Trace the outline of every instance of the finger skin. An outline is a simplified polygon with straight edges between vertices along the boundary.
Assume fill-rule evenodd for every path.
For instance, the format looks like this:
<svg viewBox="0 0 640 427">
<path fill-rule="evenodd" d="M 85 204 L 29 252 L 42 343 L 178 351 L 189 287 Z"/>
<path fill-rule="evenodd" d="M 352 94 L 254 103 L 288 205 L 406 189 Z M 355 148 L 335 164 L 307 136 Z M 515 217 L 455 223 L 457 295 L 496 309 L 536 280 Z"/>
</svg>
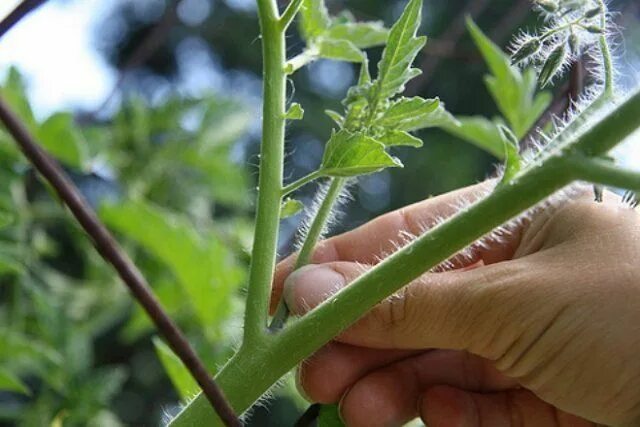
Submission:
<svg viewBox="0 0 640 427">
<path fill-rule="evenodd" d="M 479 427 L 483 426 L 500 427 L 596 427 L 596 424 L 558 410 L 538 398 L 531 392 L 524 390 L 508 390 L 503 392 L 482 394 L 463 390 L 448 386 L 438 386 L 432 388 L 425 393 L 419 405 L 420 415 L 424 422 L 431 427 Z"/>
<path fill-rule="evenodd" d="M 460 209 L 460 204 L 467 204 L 486 194 L 493 186 L 493 182 L 489 181 L 425 200 L 381 216 L 356 229 L 320 242 L 317 246 L 312 257 L 312 263 L 318 264 L 336 261 L 348 261 L 369 264 L 374 264 L 406 243 L 410 237 L 419 235 L 443 218 L 449 217 Z M 478 248 L 473 257 L 466 259 L 454 259 L 456 267 L 463 267 L 481 260 L 488 264 L 508 258 L 514 253 L 519 241 L 519 233 L 515 232 L 508 241 L 499 246 L 488 248 Z M 291 273 L 295 260 L 295 253 L 277 265 L 273 282 L 270 311 L 273 313 L 281 296 L 284 281 Z"/>
<path fill-rule="evenodd" d="M 311 401 L 324 404 L 337 403 L 349 387 L 370 372 L 414 355 L 422 353 L 424 351 L 384 350 L 378 350 L 344 344 L 336 342 L 331 342 L 302 363 L 298 370 L 298 382 L 304 393 Z"/>
<path fill-rule="evenodd" d="M 353 385 L 341 401 L 341 413 L 348 426 L 389 426 L 402 425 L 418 416 L 418 405 L 420 396 L 429 388 L 437 384 L 447 384 L 474 390 L 503 390 L 517 385 L 514 381 L 503 376 L 492 367 L 489 361 L 462 352 L 434 350 L 393 363 L 368 374 Z"/>
<path fill-rule="evenodd" d="M 425 274 L 390 298 L 386 299 L 376 306 L 365 316 L 337 337 L 338 341 L 354 345 L 382 349 L 410 349 L 433 348 L 460 350 L 468 350 L 479 355 L 491 358 L 475 345 L 483 342 L 484 335 L 495 331 L 496 318 L 504 316 L 513 305 L 513 301 L 523 290 L 509 285 L 513 282 L 526 283 L 526 277 L 531 275 L 528 266 L 514 261 L 490 265 L 472 270 Z M 346 286 L 363 272 L 363 265 L 345 262 L 335 262 L 314 266 L 308 266 L 292 274 L 287 280 L 285 294 L 289 308 L 297 315 L 304 314 Z M 524 310 L 534 310 L 532 306 L 527 305 L 518 308 Z M 532 297 L 543 288 L 530 290 Z M 506 337 L 503 342 L 500 346 L 507 346 L 509 342 Z M 487 304 L 491 305 L 493 311 L 487 311 Z"/>
</svg>

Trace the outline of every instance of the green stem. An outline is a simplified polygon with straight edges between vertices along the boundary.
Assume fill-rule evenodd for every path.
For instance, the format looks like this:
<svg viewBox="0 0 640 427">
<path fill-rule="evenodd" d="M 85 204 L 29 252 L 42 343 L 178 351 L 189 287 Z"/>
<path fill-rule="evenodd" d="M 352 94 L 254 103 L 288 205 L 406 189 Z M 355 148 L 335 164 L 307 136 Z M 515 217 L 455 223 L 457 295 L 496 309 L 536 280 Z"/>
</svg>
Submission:
<svg viewBox="0 0 640 427">
<path fill-rule="evenodd" d="M 282 191 L 282 196 L 284 197 L 292 193 L 307 184 L 323 176 L 320 171 L 315 171 L 304 177 L 284 187 Z"/>
<path fill-rule="evenodd" d="M 291 1 L 283 13 L 280 19 L 280 27 L 282 31 L 286 31 L 289 26 L 293 21 L 301 6 L 304 0 L 291 0 Z"/>
<path fill-rule="evenodd" d="M 316 47 L 310 46 L 312 47 L 307 47 L 304 51 L 287 62 L 284 68 L 285 72 L 289 75 L 293 74 L 300 69 L 305 66 L 313 62 L 318 59 L 318 52 Z"/>
<path fill-rule="evenodd" d="M 336 202 L 345 184 L 345 179 L 341 178 L 332 178 L 327 191 L 305 237 L 303 245 L 297 256 L 294 271 L 299 269 L 310 263 L 313 251 L 318 242 L 321 238 Z M 289 311 L 285 303 L 283 297 L 279 303 L 271 325 L 270 330 L 275 331 L 280 330 L 286 322 L 289 316 Z"/>
<path fill-rule="evenodd" d="M 604 83 L 604 94 L 609 97 L 614 94 L 614 74 L 613 61 L 609 44 L 605 34 L 602 34 L 599 38 L 600 49 L 603 57 L 604 76 L 605 74 Z M 604 0 L 597 0 L 601 10 L 600 25 L 605 33 L 607 30 L 607 8 Z"/>
<path fill-rule="evenodd" d="M 267 338 L 264 345 L 251 349 L 243 348 L 222 370 L 216 378 L 236 411 L 244 412 L 287 372 L 358 319 L 377 303 L 437 264 L 449 258 L 457 252 L 497 227 L 543 200 L 554 192 L 581 177 L 572 169 L 574 155 L 602 156 L 640 126 L 640 91 L 636 93 L 602 119 L 585 134 L 569 142 L 558 155 L 545 158 L 538 166 L 517 177 L 511 184 L 499 187 L 494 192 L 430 231 L 379 264 L 302 318 L 295 321 L 278 335 Z M 203 397 L 199 396 L 172 422 L 174 427 L 211 424 L 214 413 Z"/>
<path fill-rule="evenodd" d="M 596 159 L 583 156 L 577 156 L 569 160 L 574 173 L 581 179 L 592 183 L 599 184 L 622 189 L 640 191 L 640 172 L 621 168 L 616 166 L 613 162 L 603 159 Z"/>
<path fill-rule="evenodd" d="M 271 283 L 275 266 L 281 202 L 284 148 L 286 99 L 286 77 L 282 71 L 286 60 L 286 52 L 284 32 L 280 25 L 276 0 L 258 0 L 258 6 L 263 44 L 264 69 L 263 74 L 264 85 L 263 126 L 263 136 L 261 148 L 259 185 L 257 207 L 256 226 L 249 281 L 245 318 L 244 344 L 248 345 L 265 339 Z"/>
</svg>

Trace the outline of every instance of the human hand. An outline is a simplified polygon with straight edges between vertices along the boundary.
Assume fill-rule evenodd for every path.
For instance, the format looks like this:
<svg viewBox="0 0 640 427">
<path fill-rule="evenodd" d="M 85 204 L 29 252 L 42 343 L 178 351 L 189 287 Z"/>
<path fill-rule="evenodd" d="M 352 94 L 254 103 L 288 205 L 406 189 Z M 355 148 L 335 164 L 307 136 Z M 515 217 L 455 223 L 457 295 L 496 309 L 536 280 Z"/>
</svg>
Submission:
<svg viewBox="0 0 640 427">
<path fill-rule="evenodd" d="M 587 192 L 576 198 L 534 214 L 500 244 L 474 248 L 471 258 L 456 260 L 453 271 L 426 274 L 405 287 L 400 293 L 380 303 L 367 315 L 304 363 L 299 370 L 299 382 L 307 397 L 322 404 L 340 402 L 341 414 L 348 426 L 396 426 L 419 416 L 431 427 L 481 426 L 545 426 L 640 425 L 640 263 L 640 216 L 610 193 L 603 204 L 594 203 Z M 274 281 L 273 305 L 284 290 L 285 298 L 292 312 L 300 316 L 343 287 L 389 252 L 402 240 L 401 231 L 417 234 L 437 216 L 450 216 L 458 199 L 476 197 L 482 190 L 483 184 L 433 198 L 381 217 L 353 231 L 322 242 L 314 252 L 314 264 L 290 275 L 293 257 L 279 263 Z"/>
</svg>

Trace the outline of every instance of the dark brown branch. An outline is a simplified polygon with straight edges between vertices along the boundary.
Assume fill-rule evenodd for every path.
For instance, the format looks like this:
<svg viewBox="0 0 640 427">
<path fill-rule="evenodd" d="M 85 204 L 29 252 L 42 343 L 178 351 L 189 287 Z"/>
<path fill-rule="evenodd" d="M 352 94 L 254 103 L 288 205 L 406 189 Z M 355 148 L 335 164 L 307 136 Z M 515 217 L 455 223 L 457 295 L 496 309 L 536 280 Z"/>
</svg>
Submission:
<svg viewBox="0 0 640 427">
<path fill-rule="evenodd" d="M 36 9 L 48 0 L 24 0 L 5 17 L 0 23 L 0 38 L 5 34 L 16 24 L 24 17 L 31 12 Z"/>
<path fill-rule="evenodd" d="M 318 417 L 320 413 L 321 405 L 319 404 L 311 404 L 307 409 L 299 418 L 294 425 L 294 427 L 307 427 L 311 426 Z"/>
<path fill-rule="evenodd" d="M 25 155 L 42 176 L 48 181 L 91 239 L 95 247 L 104 259 L 113 266 L 130 291 L 147 313 L 167 342 L 170 347 L 185 365 L 225 424 L 229 426 L 241 426 L 240 422 L 219 388 L 178 327 L 164 311 L 143 276 L 87 203 L 77 188 L 70 180 L 59 165 L 39 146 L 19 119 L 0 97 L 0 118 Z"/>
</svg>

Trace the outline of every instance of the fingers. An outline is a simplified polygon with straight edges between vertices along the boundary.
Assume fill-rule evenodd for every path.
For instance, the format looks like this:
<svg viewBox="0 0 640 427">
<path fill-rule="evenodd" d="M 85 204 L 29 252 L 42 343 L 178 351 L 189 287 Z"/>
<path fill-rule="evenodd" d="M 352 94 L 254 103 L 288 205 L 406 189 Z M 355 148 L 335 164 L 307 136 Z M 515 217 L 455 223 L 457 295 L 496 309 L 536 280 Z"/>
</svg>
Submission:
<svg viewBox="0 0 640 427">
<path fill-rule="evenodd" d="M 450 216 L 459 210 L 461 205 L 465 205 L 480 198 L 492 186 L 491 182 L 485 182 L 420 202 L 382 216 L 354 230 L 319 243 L 311 260 L 316 264 L 338 261 L 347 261 L 374 264 L 404 244 L 414 236 L 419 235 L 442 219 Z M 504 242 L 499 246 L 487 248 L 478 248 L 472 257 L 457 262 L 462 265 L 470 265 L 482 259 L 486 264 L 509 258 L 513 254 L 519 239 L 518 232 L 511 237 L 511 241 Z M 295 262 L 295 254 L 278 264 L 274 278 L 271 305 L 272 312 L 280 298 L 284 281 L 291 271 Z"/>
<path fill-rule="evenodd" d="M 310 401 L 326 404 L 338 402 L 347 389 L 357 381 L 371 371 L 420 353 L 425 351 L 381 350 L 376 350 L 353 346 L 335 342 L 331 342 L 305 361 L 298 369 L 298 383 Z"/>
<path fill-rule="evenodd" d="M 511 261 L 469 270 L 427 274 L 408 285 L 397 295 L 383 301 L 336 339 L 342 342 L 360 346 L 384 349 L 416 349 L 433 348 L 467 350 L 488 358 L 493 357 L 485 346 L 488 341 L 493 345 L 508 345 L 493 337 L 497 331 L 506 330 L 503 323 L 509 321 L 508 316 L 518 316 L 517 310 L 532 309 L 531 300 L 537 291 L 530 289 L 531 268 L 524 263 Z M 306 267 L 296 272 L 287 280 L 285 298 L 293 313 L 300 315 L 308 311 L 344 287 L 363 272 L 364 266 L 352 263 L 337 262 Z"/>
<path fill-rule="evenodd" d="M 418 416 L 419 400 L 423 393 L 432 386 L 439 384 L 446 384 L 478 391 L 487 390 L 502 390 L 515 385 L 512 381 L 503 377 L 485 360 L 462 352 L 442 351 L 431 351 L 396 362 L 375 371 L 363 377 L 352 386 L 342 399 L 340 405 L 342 417 L 348 426 L 377 426 L 402 425 Z"/>
<path fill-rule="evenodd" d="M 509 390 L 497 393 L 481 394 L 447 386 L 436 386 L 426 392 L 419 406 L 420 415 L 424 422 L 431 427 L 477 427 L 481 426 L 502 427 L 596 427 L 594 423 L 560 411 L 536 397 L 533 393 L 523 390 Z"/>
</svg>

